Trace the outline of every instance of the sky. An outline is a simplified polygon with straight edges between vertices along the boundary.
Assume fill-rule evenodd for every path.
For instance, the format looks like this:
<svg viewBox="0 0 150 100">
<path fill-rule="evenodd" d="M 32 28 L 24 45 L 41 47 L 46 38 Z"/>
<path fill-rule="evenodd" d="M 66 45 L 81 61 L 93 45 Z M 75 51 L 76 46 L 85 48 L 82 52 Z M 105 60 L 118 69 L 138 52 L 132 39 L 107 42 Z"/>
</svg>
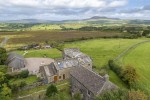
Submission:
<svg viewBox="0 0 150 100">
<path fill-rule="evenodd" d="M 143 19 L 150 20 L 150 0 L 0 0 L 0 20 L 12 20 L 29 19 L 33 19 L 52 20 L 63 20 L 78 19 L 82 19 L 89 18 L 95 16 L 103 16 L 111 18 L 131 19 Z"/>
</svg>

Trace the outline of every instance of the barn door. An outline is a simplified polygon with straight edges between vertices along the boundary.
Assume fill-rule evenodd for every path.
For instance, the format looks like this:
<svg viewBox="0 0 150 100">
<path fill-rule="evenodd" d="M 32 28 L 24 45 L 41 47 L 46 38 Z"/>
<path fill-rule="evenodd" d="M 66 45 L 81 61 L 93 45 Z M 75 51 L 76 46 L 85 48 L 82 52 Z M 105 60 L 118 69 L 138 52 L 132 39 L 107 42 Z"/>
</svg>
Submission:
<svg viewBox="0 0 150 100">
<path fill-rule="evenodd" d="M 58 76 L 54 76 L 54 81 L 55 83 L 58 79 Z"/>
</svg>

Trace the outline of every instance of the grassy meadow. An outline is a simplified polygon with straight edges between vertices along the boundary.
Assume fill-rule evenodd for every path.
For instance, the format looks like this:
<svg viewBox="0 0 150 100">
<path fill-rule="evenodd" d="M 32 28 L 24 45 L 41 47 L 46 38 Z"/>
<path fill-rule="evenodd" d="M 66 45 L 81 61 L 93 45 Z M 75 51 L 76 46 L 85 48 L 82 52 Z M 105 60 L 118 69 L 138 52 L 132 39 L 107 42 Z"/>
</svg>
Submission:
<svg viewBox="0 0 150 100">
<path fill-rule="evenodd" d="M 95 70 L 99 73 L 101 68 L 106 65 L 107 65 L 108 61 L 108 60 L 113 59 L 116 57 L 129 47 L 131 47 L 130 46 L 145 40 L 144 38 L 142 39 L 98 39 L 88 40 L 73 42 L 64 44 L 64 48 L 80 48 L 81 51 L 89 55 L 93 60 L 93 65 L 96 66 Z M 28 52 L 25 56 L 26 58 L 31 57 L 44 57 L 46 55 L 48 57 L 53 58 L 57 58 L 61 57 L 61 52 L 59 50 L 55 49 L 47 49 L 45 50 L 28 50 Z M 110 76 L 110 80 L 116 84 L 120 87 L 126 88 L 126 86 L 118 77 L 113 71 L 109 70 L 108 71 L 108 72 Z M 145 69 L 140 69 L 141 67 L 140 65 L 144 66 L 145 63 L 140 61 L 136 61 L 138 62 L 139 62 L 139 66 L 136 67 L 140 70 L 144 70 Z M 134 57 L 135 58 L 132 58 L 128 60 L 131 62 L 136 62 L 134 61 L 132 61 L 138 57 L 136 53 Z M 147 75 L 149 74 L 141 73 L 138 70 L 138 74 L 139 72 L 142 79 L 143 75 Z M 25 52 L 23 51 L 16 51 L 20 54 L 22 54 Z M 143 59 L 147 59 L 150 60 L 147 56 L 146 58 L 143 57 Z M 124 64 L 132 64 L 127 62 Z M 146 85 L 147 84 L 150 83 L 145 81 Z M 150 62 L 146 60 L 147 63 L 149 63 Z M 148 71 L 149 73 L 149 70 L 145 70 Z M 144 53 L 147 54 L 147 52 Z M 144 48 L 146 47 L 141 47 Z M 147 51 L 149 50 L 148 48 Z M 133 52 L 132 54 L 134 54 Z M 140 54 L 142 54 L 141 52 Z M 142 55 L 144 56 L 146 55 Z M 147 80 L 146 78 L 145 80 Z"/>
<path fill-rule="evenodd" d="M 106 65 L 107 65 L 108 61 L 108 60 L 113 59 L 116 57 L 122 52 L 132 45 L 137 43 L 143 41 L 143 39 L 94 39 L 96 40 L 91 40 L 76 42 L 70 43 L 65 45 L 65 49 L 66 48 L 76 47 L 81 49 L 81 51 L 91 56 L 93 60 L 93 65 L 97 66 L 96 67 L 96 71 L 99 72 L 102 67 Z M 119 86 L 122 87 L 126 88 L 126 85 L 119 79 L 115 73 L 110 70 L 108 72 L 110 76 L 110 80 Z"/>
<path fill-rule="evenodd" d="M 43 43 L 46 41 L 65 41 L 83 38 L 84 37 L 89 38 L 108 37 L 119 36 L 123 35 L 122 33 L 112 32 L 91 31 L 62 31 L 54 30 L 52 31 L 39 31 L 9 32 L 0 32 L 0 42 L 6 36 L 10 37 L 9 38 L 9 39 L 5 47 L 6 47 L 7 50 L 11 49 L 15 49 L 21 46 L 34 43 Z M 93 61 L 93 65 L 97 67 L 93 69 L 95 70 L 99 73 L 101 72 L 101 68 L 107 65 L 108 61 L 108 60 L 113 59 L 123 52 L 125 50 L 131 46 L 142 41 L 146 40 L 148 40 L 144 38 L 136 39 L 119 39 L 121 38 L 115 39 L 105 39 L 101 38 L 99 39 L 95 39 L 87 40 L 72 42 L 68 42 L 64 44 L 64 48 L 80 48 L 81 51 L 87 54 L 91 57 Z M 120 59 L 119 60 L 118 62 L 123 65 L 127 65 L 129 64 L 135 67 L 136 68 L 139 75 L 139 79 L 138 84 L 144 87 L 144 89 L 150 92 L 150 85 L 149 87 L 150 81 L 149 74 L 150 70 L 149 69 L 150 65 L 149 60 L 150 62 L 150 57 L 148 56 L 150 53 L 149 48 L 150 50 L 150 43 L 146 43 L 139 46 L 132 50 Z M 28 52 L 25 56 L 25 58 L 34 57 L 42 57 L 46 56 L 50 58 L 57 58 L 61 57 L 61 51 L 58 50 L 54 48 L 50 49 L 40 50 L 27 50 Z M 122 88 L 128 88 L 113 71 L 109 70 L 107 71 L 110 77 L 110 80 L 117 85 Z M 20 54 L 24 55 L 24 51 L 15 51 Z M 28 94 L 28 91 L 24 92 L 21 92 L 20 95 L 27 94 Z M 37 89 L 31 90 L 31 94 L 34 91 L 38 91 L 38 87 Z M 70 93 L 65 92 L 64 96 L 69 94 Z M 60 94 L 60 96 L 62 95 L 64 94 Z M 65 26 L 68 27 L 70 26 Z M 45 86 L 44 89 L 46 88 Z"/>
<path fill-rule="evenodd" d="M 119 62 L 120 64 L 125 65 L 131 65 L 136 68 L 137 71 L 139 76 L 138 83 L 138 85 L 142 86 L 143 88 L 149 92 L 150 95 L 150 76 L 149 78 L 150 72 L 150 42 L 147 43 L 143 44 L 142 44 L 133 50 L 132 50 L 127 54 L 120 59 Z"/>
<path fill-rule="evenodd" d="M 24 56 L 25 58 L 34 57 L 45 57 L 45 56 L 49 58 L 60 58 L 61 56 L 61 52 L 58 50 L 54 48 L 55 49 L 51 48 L 53 49 L 48 49 L 34 50 L 26 50 L 28 53 Z M 22 55 L 24 54 L 24 51 L 15 51 L 18 53 Z"/>
</svg>

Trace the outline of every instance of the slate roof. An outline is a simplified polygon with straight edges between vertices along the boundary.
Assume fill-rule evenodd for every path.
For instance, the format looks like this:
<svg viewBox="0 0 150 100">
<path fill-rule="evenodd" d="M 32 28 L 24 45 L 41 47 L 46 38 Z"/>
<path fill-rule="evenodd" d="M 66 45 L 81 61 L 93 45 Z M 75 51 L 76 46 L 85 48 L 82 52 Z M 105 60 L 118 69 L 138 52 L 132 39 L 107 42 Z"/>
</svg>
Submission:
<svg viewBox="0 0 150 100">
<path fill-rule="evenodd" d="M 92 61 L 92 60 L 89 56 L 86 56 L 78 58 L 77 59 L 81 65 L 88 64 L 86 63 L 91 63 Z"/>
<path fill-rule="evenodd" d="M 77 48 L 65 48 L 63 51 L 65 55 L 71 58 L 75 58 L 87 56 L 87 55 L 83 53 Z"/>
<path fill-rule="evenodd" d="M 24 68 L 26 63 L 24 57 L 21 55 L 17 54 L 13 52 L 14 53 L 11 53 L 9 54 L 7 59 L 6 62 L 7 65 L 14 68 Z"/>
<path fill-rule="evenodd" d="M 55 66 L 57 70 L 60 70 L 66 68 L 75 67 L 79 65 L 79 63 L 77 59 L 64 59 L 66 60 L 62 59 L 56 59 L 54 63 Z"/>
<path fill-rule="evenodd" d="M 113 83 L 108 80 L 104 79 L 106 78 L 99 75 L 94 72 L 87 69 L 83 67 L 77 67 L 73 69 L 70 74 L 83 85 L 90 91 L 95 95 L 101 94 L 102 93 L 107 90 L 111 90 L 117 88 L 117 86 L 113 84 Z"/>
<path fill-rule="evenodd" d="M 53 65 L 53 63 L 49 64 L 51 65 L 47 65 L 41 66 L 42 69 L 42 66 L 45 73 L 45 75 L 49 77 L 50 76 L 51 76 L 55 75 L 57 71 L 56 70 Z"/>
</svg>

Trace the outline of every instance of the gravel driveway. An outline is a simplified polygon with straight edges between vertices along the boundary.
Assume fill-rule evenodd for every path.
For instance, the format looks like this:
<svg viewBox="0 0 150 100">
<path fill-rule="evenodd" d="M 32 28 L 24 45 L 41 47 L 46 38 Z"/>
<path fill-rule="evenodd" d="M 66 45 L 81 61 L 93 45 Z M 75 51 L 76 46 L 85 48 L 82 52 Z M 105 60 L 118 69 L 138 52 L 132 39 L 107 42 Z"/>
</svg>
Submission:
<svg viewBox="0 0 150 100">
<path fill-rule="evenodd" d="M 37 75 L 37 74 L 39 71 L 39 67 L 43 65 L 47 65 L 55 61 L 53 60 L 55 59 L 47 58 L 26 58 L 26 62 L 27 62 L 26 68 L 29 70 L 30 74 L 32 74 Z"/>
</svg>

